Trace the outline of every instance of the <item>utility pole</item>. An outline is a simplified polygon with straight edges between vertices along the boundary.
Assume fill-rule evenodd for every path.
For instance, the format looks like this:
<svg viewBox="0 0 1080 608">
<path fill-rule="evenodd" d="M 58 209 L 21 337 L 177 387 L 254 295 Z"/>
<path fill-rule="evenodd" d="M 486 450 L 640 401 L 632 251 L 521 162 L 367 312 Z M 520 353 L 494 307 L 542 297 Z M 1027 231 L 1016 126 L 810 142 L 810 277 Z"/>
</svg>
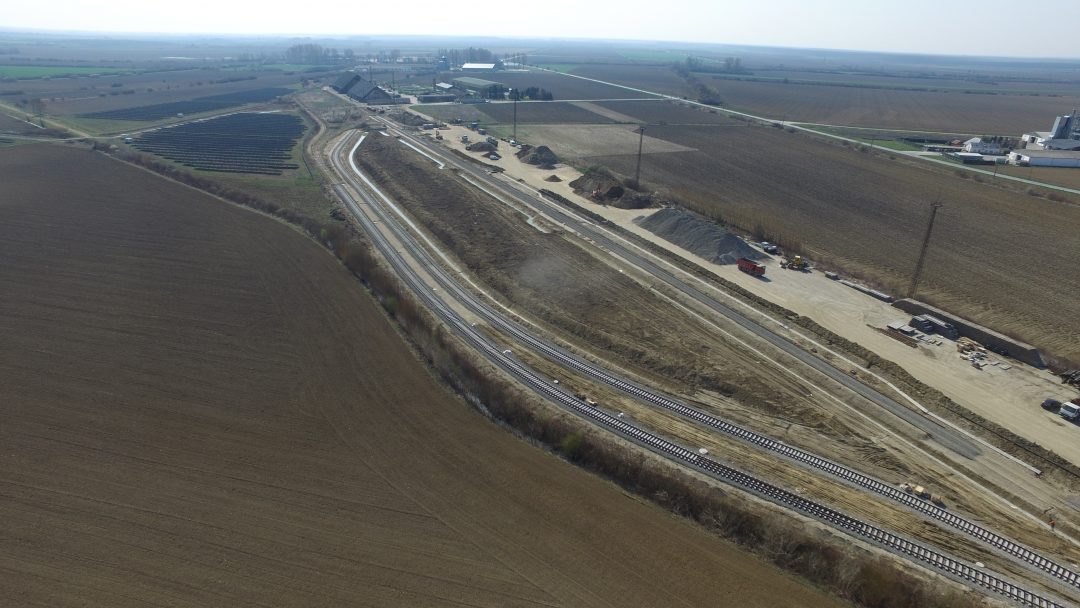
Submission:
<svg viewBox="0 0 1080 608">
<path fill-rule="evenodd" d="M 913 278 L 908 291 L 908 298 L 915 298 L 918 285 L 924 265 L 931 235 L 937 211 L 944 205 L 936 201 L 930 204 L 931 209 L 931 213 L 920 251 Z"/>
<path fill-rule="evenodd" d="M 512 137 L 516 142 L 516 134 L 517 112 L 517 102 L 520 95 L 518 89 L 513 89 L 513 87 L 510 91 L 512 95 L 513 103 L 513 132 Z"/>
<path fill-rule="evenodd" d="M 645 130 L 645 126 L 643 124 L 639 129 L 639 147 L 635 175 L 634 188 L 640 190 L 640 172 L 642 155 L 643 145 L 643 138 Z"/>
</svg>

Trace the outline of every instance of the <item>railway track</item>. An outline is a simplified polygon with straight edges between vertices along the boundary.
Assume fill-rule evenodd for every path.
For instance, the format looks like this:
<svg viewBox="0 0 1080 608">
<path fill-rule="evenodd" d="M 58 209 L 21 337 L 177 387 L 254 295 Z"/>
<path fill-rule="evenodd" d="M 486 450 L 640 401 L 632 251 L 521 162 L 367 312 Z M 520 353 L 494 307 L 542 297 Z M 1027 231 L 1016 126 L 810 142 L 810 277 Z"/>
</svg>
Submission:
<svg viewBox="0 0 1080 608">
<path fill-rule="evenodd" d="M 559 223 L 572 227 L 601 248 L 626 261 L 716 313 L 728 319 L 824 376 L 926 433 L 944 448 L 971 460 L 983 452 L 974 442 L 938 422 L 914 411 L 824 360 L 808 352 L 800 346 L 715 299 L 658 264 L 611 238 L 593 225 L 570 215 L 550 199 L 542 198 L 546 213 Z M 462 163 L 452 156 L 444 156 L 423 138 L 408 138 L 411 143 L 424 148 L 431 154 L 486 184 L 506 198 L 517 199 L 521 194 L 511 190 L 506 184 L 489 178 L 484 171 L 467 162 Z M 389 120 L 379 117 L 389 127 Z"/>
<path fill-rule="evenodd" d="M 443 289 L 450 293 L 472 312 L 517 341 L 543 354 L 546 358 L 649 404 L 667 410 L 693 422 L 722 432 L 731 437 L 786 458 L 807 468 L 824 473 L 849 484 L 878 495 L 956 530 L 1080 590 L 1080 576 L 1077 572 L 1026 547 L 931 502 L 908 493 L 895 486 L 843 465 L 745 428 L 697 409 L 673 398 L 620 377 L 543 339 L 481 302 L 445 272 L 424 250 L 420 249 L 415 254 Z M 373 209 L 387 225 L 393 228 L 396 224 L 377 204 Z M 363 178 L 375 196 L 384 196 L 375 185 Z M 359 170 L 350 155 L 350 166 L 360 176 Z M 407 236 L 399 233 L 398 237 L 404 241 Z"/>
<path fill-rule="evenodd" d="M 486 358 L 550 400 L 641 445 L 771 501 L 781 504 L 955 577 L 1026 605 L 1051 608 L 1060 604 L 940 552 L 749 475 L 672 442 L 591 405 L 550 382 L 484 336 L 432 291 L 341 185 L 335 183 L 334 190 L 350 210 L 397 273 L 428 308 Z M 479 302 L 452 280 L 373 198 L 385 196 L 357 168 L 352 158 L 363 138 L 349 151 L 349 168 L 343 166 L 340 155 L 349 137 L 342 138 L 330 157 L 335 169 L 359 192 L 373 212 L 427 269 L 435 281 L 463 305 L 509 334 L 567 366 L 662 407 L 803 464 L 888 497 L 943 522 L 1079 587 L 1075 573 L 1001 536 L 887 484 L 817 456 L 737 426 L 619 378 L 536 337 Z M 357 184 L 353 174 L 365 183 Z"/>
</svg>

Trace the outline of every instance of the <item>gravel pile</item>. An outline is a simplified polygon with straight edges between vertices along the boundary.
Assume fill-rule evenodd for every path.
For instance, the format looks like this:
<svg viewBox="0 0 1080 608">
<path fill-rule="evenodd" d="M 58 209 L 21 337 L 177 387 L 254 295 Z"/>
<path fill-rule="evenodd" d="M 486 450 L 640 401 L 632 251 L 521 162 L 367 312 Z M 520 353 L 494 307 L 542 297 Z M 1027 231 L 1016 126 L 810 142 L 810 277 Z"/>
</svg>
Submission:
<svg viewBox="0 0 1080 608">
<path fill-rule="evenodd" d="M 768 256 L 749 246 L 745 241 L 711 221 L 688 211 L 675 208 L 665 208 L 647 217 L 636 219 L 635 223 L 660 237 L 693 253 L 709 261 L 719 264 L 734 264 L 741 257 L 752 259 L 767 259 Z"/>
<path fill-rule="evenodd" d="M 659 202 L 653 193 L 640 192 L 624 187 L 618 178 L 605 169 L 596 167 L 570 183 L 577 193 L 589 198 L 599 203 L 626 209 L 641 209 L 656 206 Z"/>
<path fill-rule="evenodd" d="M 546 146 L 541 145 L 537 147 L 525 146 L 517 153 L 518 157 L 525 163 L 538 166 L 544 169 L 554 169 L 559 160 L 552 150 Z"/>
</svg>

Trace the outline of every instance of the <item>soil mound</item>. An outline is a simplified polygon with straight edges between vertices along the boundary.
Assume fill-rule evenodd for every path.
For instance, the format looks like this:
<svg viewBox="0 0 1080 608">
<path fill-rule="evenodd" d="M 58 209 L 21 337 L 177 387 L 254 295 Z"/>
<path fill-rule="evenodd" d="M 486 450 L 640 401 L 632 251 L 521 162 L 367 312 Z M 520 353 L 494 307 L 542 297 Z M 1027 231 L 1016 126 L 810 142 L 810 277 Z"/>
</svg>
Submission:
<svg viewBox="0 0 1080 608">
<path fill-rule="evenodd" d="M 655 206 L 659 202 L 654 193 L 636 191 L 625 187 L 617 177 L 604 168 L 592 168 L 579 178 L 569 183 L 577 193 L 597 202 L 627 209 L 641 209 Z"/>
<path fill-rule="evenodd" d="M 754 249 L 741 239 L 708 219 L 685 210 L 674 208 L 665 208 L 648 217 L 635 220 L 637 224 L 662 238 L 714 263 L 723 264 L 734 264 L 739 258 L 764 259 L 769 257 Z"/>
<path fill-rule="evenodd" d="M 556 175 L 551 175 L 545 178 L 544 177 L 544 181 L 551 182 L 562 182 L 562 179 L 560 178 Z"/>
<path fill-rule="evenodd" d="M 485 141 L 472 143 L 465 148 L 471 152 L 479 152 L 488 153 L 496 151 L 498 149 L 495 146 Z"/>
<path fill-rule="evenodd" d="M 559 160 L 552 150 L 546 146 L 541 145 L 537 147 L 525 146 L 516 154 L 525 163 L 538 166 L 544 169 L 554 169 Z"/>
</svg>

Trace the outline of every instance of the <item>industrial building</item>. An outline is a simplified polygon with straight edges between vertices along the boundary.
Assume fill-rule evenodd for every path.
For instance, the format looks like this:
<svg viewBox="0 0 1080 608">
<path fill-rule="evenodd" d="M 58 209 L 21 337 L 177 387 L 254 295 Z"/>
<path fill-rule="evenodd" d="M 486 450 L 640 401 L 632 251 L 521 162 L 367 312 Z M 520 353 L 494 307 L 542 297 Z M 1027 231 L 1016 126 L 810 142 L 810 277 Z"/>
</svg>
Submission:
<svg viewBox="0 0 1080 608">
<path fill-rule="evenodd" d="M 1066 167 L 1075 168 L 1080 167 L 1080 150 L 1023 149 L 1014 151 L 1009 154 L 1009 163 L 1025 166 L 1060 167 Z"/>
<path fill-rule="evenodd" d="M 1050 131 L 1043 132 L 1039 131 L 1026 133 L 1021 136 L 1021 141 L 1024 149 L 1043 150 L 1080 150 L 1080 117 L 1075 109 L 1071 114 L 1056 117 Z"/>
<path fill-rule="evenodd" d="M 461 71 L 465 71 L 480 72 L 500 70 L 502 69 L 502 59 L 496 59 L 495 63 L 487 64 L 474 63 L 464 64 L 461 65 Z"/>
<path fill-rule="evenodd" d="M 360 102 L 374 105 L 399 103 L 398 99 L 372 82 L 365 79 L 355 72 L 346 72 L 337 78 L 331 86 L 335 91 L 346 95 Z"/>
<path fill-rule="evenodd" d="M 494 86 L 505 87 L 502 83 L 492 81 L 473 77 L 459 77 L 451 80 L 455 87 L 468 92 L 477 93 L 484 91 Z"/>
</svg>

